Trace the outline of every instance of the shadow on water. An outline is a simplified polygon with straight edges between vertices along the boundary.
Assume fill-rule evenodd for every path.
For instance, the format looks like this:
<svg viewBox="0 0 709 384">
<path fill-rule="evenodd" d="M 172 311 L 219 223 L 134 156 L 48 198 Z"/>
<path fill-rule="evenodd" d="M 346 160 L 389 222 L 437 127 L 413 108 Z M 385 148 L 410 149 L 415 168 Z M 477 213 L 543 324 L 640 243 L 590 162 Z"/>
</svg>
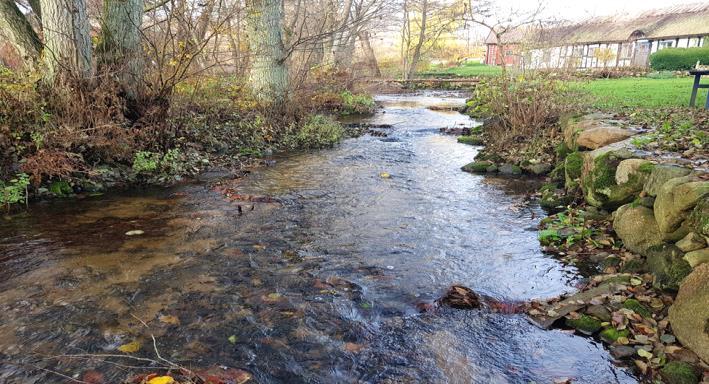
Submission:
<svg viewBox="0 0 709 384">
<path fill-rule="evenodd" d="M 627 372 L 615 367 L 603 348 L 591 340 L 555 331 L 543 331 L 529 324 L 524 316 L 444 309 L 436 313 L 417 314 L 415 303 L 436 297 L 454 282 L 502 300 L 517 301 L 550 297 L 574 290 L 578 272 L 541 253 L 534 228 L 544 213 L 527 196 L 535 187 L 535 181 L 481 177 L 460 172 L 459 168 L 473 158 L 477 149 L 438 134 L 438 128 L 476 124 L 461 114 L 428 110 L 427 105 L 458 105 L 464 100 L 451 93 L 379 96 L 383 108 L 366 122 L 393 125 L 387 138 L 365 137 L 350 139 L 331 150 L 278 158 L 275 166 L 258 170 L 244 180 L 214 180 L 163 190 L 140 191 L 78 201 L 33 205 L 28 213 L 0 223 L 0 383 L 66 382 L 46 368 L 72 377 L 89 368 L 103 371 L 109 382 L 117 382 L 136 372 L 137 361 L 61 357 L 57 355 L 115 353 L 118 346 L 138 339 L 144 346 L 135 356 L 155 358 L 149 335 L 155 335 L 162 356 L 187 366 L 202 367 L 220 364 L 249 370 L 257 382 L 337 382 L 546 383 L 566 376 L 585 383 L 636 382 Z M 270 196 L 274 199 L 228 199 L 212 187 L 218 183 L 241 195 Z M 142 230 L 142 235 L 126 236 L 132 230 Z"/>
</svg>

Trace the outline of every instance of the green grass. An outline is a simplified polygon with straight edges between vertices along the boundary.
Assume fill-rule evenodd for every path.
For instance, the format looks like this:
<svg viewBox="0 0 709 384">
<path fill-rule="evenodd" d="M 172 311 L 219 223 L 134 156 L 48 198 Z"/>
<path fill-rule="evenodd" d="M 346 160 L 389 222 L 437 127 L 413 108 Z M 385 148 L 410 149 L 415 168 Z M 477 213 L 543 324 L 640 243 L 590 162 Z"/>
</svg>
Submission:
<svg viewBox="0 0 709 384">
<path fill-rule="evenodd" d="M 443 68 L 445 67 L 431 67 L 428 71 L 420 73 L 420 75 L 425 76 L 450 75 L 463 77 L 486 76 L 495 76 L 501 74 L 502 72 L 501 68 L 497 66 L 491 66 L 475 62 L 467 62 L 455 67 Z"/>
<path fill-rule="evenodd" d="M 677 78 L 629 78 L 592 80 L 587 82 L 576 82 L 571 84 L 583 90 L 588 91 L 594 98 L 593 107 L 601 109 L 616 109 L 622 107 L 656 108 L 661 107 L 688 107 L 693 82 L 693 78 L 687 77 Z M 697 99 L 697 106 L 703 106 L 705 102 L 707 93 L 706 89 L 700 89 Z M 701 81 L 709 84 L 709 79 Z"/>
</svg>

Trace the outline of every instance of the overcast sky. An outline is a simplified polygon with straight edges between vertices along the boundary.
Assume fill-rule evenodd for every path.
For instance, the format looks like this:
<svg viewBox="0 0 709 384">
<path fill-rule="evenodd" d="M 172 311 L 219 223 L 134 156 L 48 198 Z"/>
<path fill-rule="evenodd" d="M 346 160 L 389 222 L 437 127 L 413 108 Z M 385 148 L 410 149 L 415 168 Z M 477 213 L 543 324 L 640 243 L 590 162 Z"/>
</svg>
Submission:
<svg viewBox="0 0 709 384">
<path fill-rule="evenodd" d="M 676 0 L 589 0 L 585 1 L 569 0 L 546 0 L 544 2 L 547 13 L 557 17 L 561 17 L 566 19 L 577 20 L 592 16 L 598 16 L 633 13 L 639 13 L 650 9 L 695 3 L 698 1 Z M 537 1 L 531 0 L 496 0 L 500 5 L 507 8 L 527 8 L 536 6 Z"/>
</svg>

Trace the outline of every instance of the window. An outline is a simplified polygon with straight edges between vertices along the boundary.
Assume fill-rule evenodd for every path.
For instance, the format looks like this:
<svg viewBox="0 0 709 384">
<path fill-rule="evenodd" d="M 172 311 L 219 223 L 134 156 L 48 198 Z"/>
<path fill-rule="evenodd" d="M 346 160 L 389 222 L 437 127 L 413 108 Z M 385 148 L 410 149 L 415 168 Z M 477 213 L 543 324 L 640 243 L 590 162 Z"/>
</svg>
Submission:
<svg viewBox="0 0 709 384">
<path fill-rule="evenodd" d="M 660 41 L 659 44 L 659 48 L 657 49 L 672 48 L 674 45 L 675 41 L 671 40 L 667 40 L 665 41 Z"/>
<path fill-rule="evenodd" d="M 624 43 L 621 45 L 620 54 L 620 58 L 623 59 L 627 59 L 631 58 L 632 54 L 632 43 Z"/>
</svg>

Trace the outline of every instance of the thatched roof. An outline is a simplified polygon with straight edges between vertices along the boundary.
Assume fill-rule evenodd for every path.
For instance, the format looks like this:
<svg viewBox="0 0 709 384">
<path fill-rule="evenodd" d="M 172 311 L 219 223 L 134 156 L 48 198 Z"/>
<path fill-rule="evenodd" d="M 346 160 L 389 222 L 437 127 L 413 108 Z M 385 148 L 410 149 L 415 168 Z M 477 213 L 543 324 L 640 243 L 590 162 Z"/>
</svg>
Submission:
<svg viewBox="0 0 709 384">
<path fill-rule="evenodd" d="M 632 41 L 638 39 L 654 39 L 671 38 L 683 36 L 702 36 L 709 35 L 709 2 L 705 2 L 648 11 L 634 16 L 618 16 L 591 18 L 578 23 L 550 27 L 530 26 L 520 27 L 509 31 L 502 36 L 502 40 L 507 44 L 518 43 L 530 43 L 546 45 L 603 43 Z M 495 34 L 489 33 L 486 44 L 496 44 Z"/>
</svg>

